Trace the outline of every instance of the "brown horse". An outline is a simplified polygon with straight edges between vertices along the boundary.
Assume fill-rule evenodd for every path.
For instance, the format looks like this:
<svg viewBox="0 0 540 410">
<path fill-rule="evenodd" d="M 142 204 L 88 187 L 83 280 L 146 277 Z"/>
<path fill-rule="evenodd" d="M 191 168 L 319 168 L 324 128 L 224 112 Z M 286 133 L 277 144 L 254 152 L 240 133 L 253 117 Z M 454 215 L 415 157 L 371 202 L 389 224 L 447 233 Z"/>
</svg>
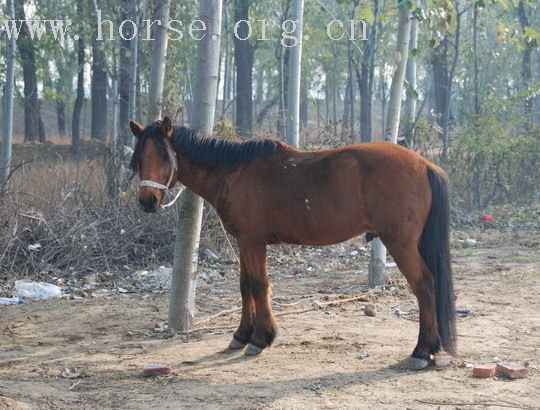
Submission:
<svg viewBox="0 0 540 410">
<path fill-rule="evenodd" d="M 181 127 L 173 127 L 169 118 L 144 127 L 134 122 L 129 123 L 137 141 L 130 168 L 146 183 L 140 183 L 139 200 L 144 212 L 158 211 L 167 190 L 178 181 L 210 203 L 217 211 L 227 231 L 237 239 L 240 252 L 240 286 L 242 298 L 242 316 L 229 348 L 238 349 L 247 345 L 245 355 L 257 354 L 272 344 L 277 330 L 270 303 L 270 290 L 266 265 L 266 245 L 281 243 L 315 245 L 336 244 L 367 232 L 380 237 L 409 283 L 418 301 L 420 316 L 418 343 L 412 354 L 411 367 L 422 368 L 428 365 L 431 356 L 442 349 L 454 353 L 455 331 L 454 299 L 449 247 L 449 200 L 447 178 L 443 170 L 414 152 L 394 144 L 377 142 L 310 152 L 299 151 L 281 142 L 272 140 L 255 140 L 243 142 L 230 142 L 224 139 L 199 137 L 195 131 Z"/>
</svg>

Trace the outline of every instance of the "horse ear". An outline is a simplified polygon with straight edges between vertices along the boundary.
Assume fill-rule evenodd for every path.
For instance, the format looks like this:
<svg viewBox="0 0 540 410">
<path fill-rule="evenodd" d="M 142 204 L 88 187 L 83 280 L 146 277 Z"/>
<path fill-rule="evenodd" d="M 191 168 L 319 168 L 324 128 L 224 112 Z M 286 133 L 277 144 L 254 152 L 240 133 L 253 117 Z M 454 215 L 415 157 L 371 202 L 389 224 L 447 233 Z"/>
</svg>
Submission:
<svg viewBox="0 0 540 410">
<path fill-rule="evenodd" d="M 169 117 L 167 116 L 165 116 L 161 124 L 162 131 L 164 136 L 168 138 L 171 138 L 173 131 L 172 123 Z"/>
<path fill-rule="evenodd" d="M 134 121 L 130 121 L 130 127 L 133 134 L 137 137 L 138 137 L 143 133 L 144 129 L 144 127 L 140 124 Z"/>
</svg>

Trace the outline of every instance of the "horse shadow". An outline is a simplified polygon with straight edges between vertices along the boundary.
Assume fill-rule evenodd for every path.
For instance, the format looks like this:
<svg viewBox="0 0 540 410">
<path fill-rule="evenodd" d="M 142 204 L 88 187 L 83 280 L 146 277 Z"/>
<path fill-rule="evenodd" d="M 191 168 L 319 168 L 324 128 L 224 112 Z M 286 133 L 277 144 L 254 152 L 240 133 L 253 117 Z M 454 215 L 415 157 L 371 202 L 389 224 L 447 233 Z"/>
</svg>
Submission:
<svg viewBox="0 0 540 410">
<path fill-rule="evenodd" d="M 307 394 L 321 394 L 327 391 L 337 390 L 358 385 L 367 385 L 381 381 L 388 381 L 410 376 L 431 370 L 430 368 L 419 371 L 412 371 L 407 368 L 408 358 L 381 368 L 370 370 L 339 371 L 323 375 L 310 377 L 295 377 L 293 373 L 290 378 L 282 379 L 267 379 L 261 374 L 260 380 L 248 381 L 232 377 L 230 383 L 218 383 L 208 380 L 207 385 L 211 387 L 214 394 L 224 397 L 242 396 L 243 400 L 253 399 L 258 401 L 258 405 L 262 405 L 282 399 Z M 181 373 L 183 369 L 194 368 L 198 370 L 219 368 L 241 363 L 250 363 L 257 359 L 257 356 L 244 356 L 242 350 L 229 350 L 225 349 L 208 355 L 202 356 L 193 360 L 184 361 L 173 367 Z M 183 381 L 189 383 L 189 378 L 184 376 Z M 296 387 L 291 391 L 292 385 Z M 253 368 L 254 372 L 259 371 Z"/>
</svg>

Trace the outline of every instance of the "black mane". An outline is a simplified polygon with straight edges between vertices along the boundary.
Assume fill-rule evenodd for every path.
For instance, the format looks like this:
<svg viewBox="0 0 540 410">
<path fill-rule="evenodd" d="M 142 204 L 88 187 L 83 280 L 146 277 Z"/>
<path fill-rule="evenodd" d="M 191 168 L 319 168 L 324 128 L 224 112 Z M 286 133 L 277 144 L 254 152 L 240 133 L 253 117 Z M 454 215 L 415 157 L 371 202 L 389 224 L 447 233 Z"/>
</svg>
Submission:
<svg viewBox="0 0 540 410">
<path fill-rule="evenodd" d="M 183 152 L 194 161 L 206 166 L 216 168 L 229 166 L 251 160 L 258 157 L 268 157 L 274 154 L 278 146 L 277 142 L 269 139 L 254 140 L 250 140 L 242 142 L 234 142 L 223 138 L 205 137 L 199 136 L 194 130 L 182 127 L 175 127 L 173 134 L 173 145 L 175 149 Z"/>
<path fill-rule="evenodd" d="M 230 166 L 244 162 L 260 157 L 268 157 L 274 154 L 279 145 L 276 141 L 268 139 L 254 140 L 250 140 L 242 142 L 235 142 L 227 140 L 223 138 L 207 137 L 200 136 L 195 130 L 183 127 L 174 127 L 173 132 L 172 141 L 174 149 L 180 151 L 189 157 L 194 161 L 202 165 L 213 168 L 217 168 Z M 135 173 L 138 169 L 140 163 L 142 150 L 146 139 L 151 138 L 155 141 L 163 153 L 164 159 L 168 159 L 168 153 L 164 137 L 161 130 L 160 122 L 156 122 L 145 129 L 142 135 L 138 137 L 130 165 L 131 170 Z"/>
</svg>

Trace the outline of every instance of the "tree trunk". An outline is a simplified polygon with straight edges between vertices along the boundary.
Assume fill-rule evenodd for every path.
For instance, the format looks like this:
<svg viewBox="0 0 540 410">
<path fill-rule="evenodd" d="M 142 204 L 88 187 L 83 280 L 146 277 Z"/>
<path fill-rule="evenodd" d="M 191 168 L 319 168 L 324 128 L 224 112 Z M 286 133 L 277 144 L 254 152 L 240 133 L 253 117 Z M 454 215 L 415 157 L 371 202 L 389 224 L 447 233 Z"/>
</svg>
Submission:
<svg viewBox="0 0 540 410">
<path fill-rule="evenodd" d="M 404 119 L 403 117 L 405 131 L 404 131 L 406 147 L 413 149 L 414 147 L 414 125 L 416 118 L 417 95 L 415 95 L 417 86 L 416 65 L 416 57 L 410 53 L 407 61 L 406 74 L 406 78 L 408 85 L 412 91 L 407 94 L 405 106 Z M 410 45 L 410 51 L 416 50 L 418 41 L 418 19 L 413 19 L 411 24 Z"/>
<path fill-rule="evenodd" d="M 399 7 L 399 18 L 397 38 L 397 53 L 398 57 L 397 66 L 392 79 L 386 124 L 386 128 L 384 134 L 384 139 L 397 144 L 401 109 L 404 87 L 403 87 L 405 76 L 409 50 L 409 45 L 412 19 L 410 10 L 406 4 Z"/>
<path fill-rule="evenodd" d="M 155 25 L 153 35 L 154 41 L 153 41 L 151 61 L 151 69 L 149 82 L 148 101 L 147 107 L 148 111 L 147 123 L 150 123 L 160 119 L 162 115 L 163 97 L 163 90 L 165 74 L 167 47 L 168 42 L 167 25 L 169 20 L 170 0 L 156 0 L 155 4 L 153 20 L 161 21 L 162 25 Z"/>
<path fill-rule="evenodd" d="M 25 141 L 33 141 L 38 140 L 40 133 L 39 127 L 40 115 L 40 109 L 38 101 L 38 90 L 36 69 L 35 52 L 34 43 L 26 24 L 22 24 L 18 41 L 18 47 L 21 59 L 23 69 L 24 87 L 24 103 L 25 125 Z M 24 4 L 24 0 L 17 0 L 15 3 L 15 18 L 18 20 L 25 20 Z"/>
<path fill-rule="evenodd" d="M 125 144 L 130 133 L 128 124 L 130 119 L 129 116 L 129 91 L 130 83 L 129 78 L 131 63 L 130 51 L 131 41 L 121 39 L 120 42 L 120 48 L 118 80 L 119 118 L 118 118 L 121 136 L 121 144 Z M 129 19 L 129 14 L 130 0 L 122 0 L 121 5 L 121 15 L 122 21 Z M 129 23 L 124 26 L 124 34 L 126 38 L 131 38 L 132 34 L 132 27 Z"/>
<path fill-rule="evenodd" d="M 63 139 L 66 135 L 66 106 L 65 101 L 66 95 L 63 85 L 62 87 L 63 78 L 58 78 L 55 83 L 56 97 L 56 105 L 58 134 Z"/>
<path fill-rule="evenodd" d="M 230 50 L 232 41 L 231 40 L 231 33 L 229 17 L 229 9 L 228 5 L 225 5 L 224 10 L 224 20 L 225 42 L 225 49 L 224 74 L 223 83 L 222 106 L 221 115 L 225 120 L 225 115 L 227 107 L 227 102 L 229 98 L 230 92 L 230 80 L 231 50 Z"/>
<path fill-rule="evenodd" d="M 450 70 L 447 74 L 447 88 L 445 106 L 445 110 L 443 113 L 443 119 L 442 121 L 444 125 L 443 132 L 443 148 L 441 158 L 442 161 L 446 161 L 448 158 L 449 141 L 450 127 L 450 113 L 451 107 L 450 107 L 452 92 L 453 81 L 457 64 L 459 54 L 460 40 L 461 14 L 458 6 L 458 2 L 454 2 L 454 6 L 456 13 L 456 25 L 454 37 L 454 52 L 452 64 Z"/>
<path fill-rule="evenodd" d="M 295 0 L 294 3 L 293 19 L 297 22 L 296 29 L 293 35 L 297 40 L 297 45 L 291 48 L 290 62 L 289 67 L 288 100 L 287 142 L 291 145 L 297 148 L 299 147 L 300 104 L 301 70 L 302 47 L 303 37 L 303 12 L 304 4 L 303 0 Z"/>
<path fill-rule="evenodd" d="M 138 79 L 138 36 L 135 36 L 130 42 L 130 58 L 129 81 L 128 104 L 128 114 L 131 119 L 135 119 L 139 117 L 137 114 L 137 101 Z M 138 27 L 139 21 L 139 15 L 138 0 L 131 0 L 130 7 L 130 12 L 132 19 Z M 125 143 L 129 146 L 134 146 L 134 138 L 131 133 L 128 133 L 128 138 Z"/>
<path fill-rule="evenodd" d="M 448 65 L 448 39 L 446 35 L 433 50 L 432 58 L 433 78 L 433 102 L 435 114 L 437 115 L 437 123 L 442 130 L 446 129 L 446 124 L 444 124 L 444 113 L 446 112 L 447 96 L 449 91 L 448 78 L 448 74 L 449 70 Z"/>
<path fill-rule="evenodd" d="M 477 33 L 478 25 L 478 5 L 475 1 L 473 8 L 473 47 L 474 69 L 474 111 L 476 115 L 479 115 L 481 111 L 479 95 L 479 83 L 478 76 L 479 78 L 478 61 L 478 49 L 477 45 L 478 39 Z"/>
<path fill-rule="evenodd" d="M 102 41 L 97 41 L 97 25 L 94 32 L 94 38 L 92 41 L 92 69 L 91 92 L 91 138 L 99 140 L 104 140 L 106 135 L 107 121 L 107 85 L 108 85 L 105 54 L 103 48 Z M 97 20 L 97 11 L 99 7 L 96 0 L 93 0 L 93 10 Z"/>
<path fill-rule="evenodd" d="M 333 132 L 334 136 L 337 136 L 337 110 L 338 88 L 338 83 L 336 70 L 335 67 L 332 71 L 332 106 L 333 128 Z M 332 49 L 333 51 L 334 60 L 337 61 L 338 58 L 337 53 L 337 48 L 334 42 Z"/>
<path fill-rule="evenodd" d="M 178 330 L 187 330 L 193 327 L 196 287 L 196 277 L 198 258 L 198 251 L 202 218 L 203 200 L 189 191 L 183 194 L 179 207 L 176 236 L 175 253 L 170 297 L 168 321 L 169 327 Z M 212 133 L 214 120 L 217 86 L 218 66 L 221 31 L 222 0 L 199 0 L 199 17 L 206 22 L 207 30 L 207 35 L 198 43 L 197 66 L 196 70 L 197 76 L 194 92 L 194 108 L 191 126 L 203 134 L 208 135 Z M 214 35 L 217 40 L 211 40 Z"/>
<path fill-rule="evenodd" d="M 349 109 L 348 116 L 350 120 L 349 129 L 350 135 L 354 143 L 355 137 L 355 97 L 354 82 L 353 75 L 354 77 L 353 62 L 352 48 L 352 44 L 349 40 L 348 45 L 348 77 L 349 99 Z M 353 10 L 353 17 L 354 15 L 354 8 Z"/>
<path fill-rule="evenodd" d="M 529 94 L 528 96 L 532 81 L 531 60 L 531 56 L 533 49 L 533 43 L 524 39 L 523 38 L 524 45 L 522 57 L 522 68 L 521 75 L 522 79 L 521 84 L 521 89 L 524 93 L 524 102 L 525 126 L 527 129 L 531 129 L 532 123 L 533 99 Z M 524 0 L 520 0 L 518 6 L 518 14 L 521 27 L 523 32 L 525 32 L 525 28 L 530 27 L 528 16 L 530 10 L 526 10 L 526 6 Z"/>
<path fill-rule="evenodd" d="M 304 77 L 301 88 L 300 105 L 300 126 L 302 130 L 307 126 L 308 122 L 309 108 L 308 87 L 309 87 L 308 83 Z"/>
<path fill-rule="evenodd" d="M 112 78 L 112 97 L 111 97 L 113 106 L 112 113 L 112 120 L 110 140 L 111 151 L 116 152 L 118 147 L 119 127 L 118 121 L 119 107 L 118 82 L 118 76 L 117 57 L 116 52 L 117 51 L 113 50 L 113 65 L 112 69 L 113 73 Z"/>
<path fill-rule="evenodd" d="M 254 54 L 255 50 L 248 38 L 248 28 L 247 24 L 243 23 L 238 25 L 237 33 L 234 37 L 234 56 L 237 75 L 236 88 L 236 128 L 238 136 L 250 136 L 252 133 L 253 111 L 253 72 Z M 249 20 L 249 0 L 235 0 L 234 21 L 236 23 L 242 20 Z"/>
<path fill-rule="evenodd" d="M 374 83 L 373 83 L 375 68 L 375 61 L 377 49 L 378 34 L 380 22 L 378 17 L 379 13 L 379 0 L 373 0 L 373 8 L 374 22 L 371 27 L 371 31 L 361 65 L 360 70 L 356 68 L 357 81 L 359 86 L 360 100 L 360 142 L 364 143 L 372 141 L 373 135 L 373 105 Z"/>
<path fill-rule="evenodd" d="M 77 0 L 77 10 L 78 18 L 80 23 L 79 38 L 77 41 L 78 71 L 77 78 L 77 84 L 76 97 L 73 110 L 72 119 L 72 150 L 76 155 L 80 154 L 80 125 L 81 111 L 83 107 L 84 99 L 84 59 L 85 55 L 83 35 L 82 33 L 83 23 L 83 0 Z"/>
<path fill-rule="evenodd" d="M 403 94 L 403 87 L 408 56 L 411 27 L 411 14 L 410 10 L 406 4 L 402 4 L 399 8 L 399 21 L 397 39 L 397 54 L 399 57 L 392 81 L 386 126 L 385 131 L 384 139 L 397 144 L 401 106 Z M 386 273 L 386 250 L 381 240 L 378 237 L 372 240 L 371 257 L 368 272 L 368 281 L 370 287 L 384 285 L 388 279 Z"/>
<path fill-rule="evenodd" d="M 6 74 L 3 101 L 2 126 L 2 160 L 0 172 L 0 189 L 3 191 L 8 180 L 11 166 L 12 152 L 13 128 L 13 124 L 14 80 L 15 52 L 16 41 L 14 36 L 10 39 L 6 37 L 7 41 Z M 6 9 L 6 14 L 10 20 L 15 20 L 14 0 L 7 0 Z"/>
</svg>

